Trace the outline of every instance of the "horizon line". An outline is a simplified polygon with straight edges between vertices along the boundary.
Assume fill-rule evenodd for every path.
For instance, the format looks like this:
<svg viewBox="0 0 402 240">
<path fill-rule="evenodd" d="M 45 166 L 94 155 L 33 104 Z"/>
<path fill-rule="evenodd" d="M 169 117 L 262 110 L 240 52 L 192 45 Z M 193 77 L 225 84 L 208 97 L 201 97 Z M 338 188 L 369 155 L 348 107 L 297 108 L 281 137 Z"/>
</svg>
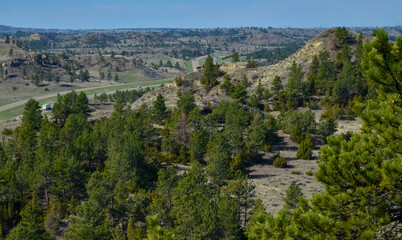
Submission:
<svg viewBox="0 0 402 240">
<path fill-rule="evenodd" d="M 225 27 L 132 27 L 110 28 L 56 28 L 34 27 L 22 27 L 0 24 L 0 27 L 4 27 L 14 29 L 23 29 L 30 30 L 28 29 L 36 30 L 59 31 L 108 31 L 117 30 L 121 31 L 128 30 L 200 30 L 223 29 L 242 29 L 246 28 L 269 29 L 327 29 L 339 27 L 343 27 L 352 29 L 355 28 L 387 28 L 402 27 L 402 25 L 396 25 L 374 26 L 321 26 L 311 27 L 313 26 L 305 27 L 293 27 L 289 26 L 285 27 L 275 27 L 269 26 L 265 27 L 257 26 L 247 26 Z"/>
</svg>

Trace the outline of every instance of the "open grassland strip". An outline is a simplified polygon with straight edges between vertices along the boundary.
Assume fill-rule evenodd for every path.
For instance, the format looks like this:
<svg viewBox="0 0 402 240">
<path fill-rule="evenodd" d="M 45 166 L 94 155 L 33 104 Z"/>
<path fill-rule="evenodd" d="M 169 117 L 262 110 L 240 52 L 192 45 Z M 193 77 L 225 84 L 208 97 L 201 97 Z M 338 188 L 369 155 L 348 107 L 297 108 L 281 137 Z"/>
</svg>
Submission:
<svg viewBox="0 0 402 240">
<path fill-rule="evenodd" d="M 202 67 L 205 61 L 206 57 L 201 57 L 203 58 L 199 58 L 198 61 L 199 66 Z"/>
<path fill-rule="evenodd" d="M 193 71 L 193 69 L 192 60 L 190 60 L 186 62 L 186 65 L 187 73 L 192 73 Z"/>
<path fill-rule="evenodd" d="M 25 99 L 27 99 L 27 96 L 22 97 L 17 99 L 12 99 L 12 98 L 2 101 L 1 100 L 0 107 L 5 106 L 9 104 L 11 104 L 15 102 L 22 101 Z M 39 93 L 31 97 L 36 98 L 46 96 L 50 94 L 54 94 L 53 93 L 57 94 L 57 92 L 50 92 L 44 91 L 43 93 Z M 14 94 L 15 93 L 8 93 L 10 94 Z M 18 94 L 18 93 L 16 94 L 17 96 Z M 1 113 L 1 109 L 0 111 Z"/>
<path fill-rule="evenodd" d="M 5 110 L 0 112 L 0 120 L 9 120 L 21 115 L 24 110 L 24 105 L 21 105 L 19 106 Z M 51 97 L 49 98 L 43 99 L 38 101 L 40 105 L 42 105 L 46 103 L 50 103 L 50 104 L 54 103 L 57 99 L 57 97 Z"/>
<path fill-rule="evenodd" d="M 123 90 L 138 87 L 138 86 L 145 87 L 153 85 L 164 84 L 168 83 L 172 80 L 170 79 L 168 80 L 161 80 L 145 82 L 140 82 L 127 84 L 114 86 L 106 87 L 98 89 L 87 90 L 83 89 L 81 90 L 77 90 L 77 92 L 83 92 L 87 95 L 92 95 L 94 94 L 108 92 L 112 91 Z"/>
<path fill-rule="evenodd" d="M 94 89 L 88 90 L 83 89 L 81 90 L 76 90 L 76 92 L 83 92 L 88 96 L 96 94 L 110 92 L 120 90 L 130 89 L 135 88 L 139 86 L 144 87 L 163 84 L 173 81 L 170 79 L 167 80 L 161 80 L 145 82 L 120 85 Z M 21 115 L 24 109 L 24 105 L 20 105 L 0 112 L 0 120 L 9 120 Z M 54 103 L 57 99 L 57 97 L 50 97 L 48 98 L 42 99 L 38 101 L 40 105 L 42 105 L 46 103 L 50 103 L 50 104 Z"/>
<path fill-rule="evenodd" d="M 20 106 L 12 108 L 0 112 L 0 120 L 9 120 L 14 118 L 18 116 L 23 112 L 24 108 L 24 106 Z"/>
<path fill-rule="evenodd" d="M 119 81 L 130 83 L 134 83 L 137 81 L 138 83 L 138 79 L 142 79 L 146 77 L 144 75 L 140 75 L 142 74 L 136 70 L 132 70 L 134 71 L 117 72 L 113 72 L 112 75 L 113 77 L 116 73 L 118 75 Z"/>
</svg>

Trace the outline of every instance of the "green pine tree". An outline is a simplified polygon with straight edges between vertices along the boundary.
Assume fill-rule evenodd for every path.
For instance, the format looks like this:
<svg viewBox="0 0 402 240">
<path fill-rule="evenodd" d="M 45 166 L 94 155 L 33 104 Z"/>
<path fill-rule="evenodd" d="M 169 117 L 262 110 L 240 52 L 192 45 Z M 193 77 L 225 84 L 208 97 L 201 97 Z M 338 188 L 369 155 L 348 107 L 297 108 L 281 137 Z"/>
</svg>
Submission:
<svg viewBox="0 0 402 240">
<path fill-rule="evenodd" d="M 41 239 L 52 239 L 47 233 L 44 226 L 44 220 L 42 215 L 42 211 L 36 206 L 36 197 L 33 198 L 24 208 L 20 213 L 21 219 L 17 226 L 13 229 L 7 237 L 7 239 L 13 240 L 22 239 L 20 240 Z"/>
<path fill-rule="evenodd" d="M 320 118 L 320 120 L 317 125 L 317 132 L 322 138 L 325 143 L 326 141 L 328 136 L 329 136 L 336 132 L 337 128 L 337 123 L 334 117 L 332 117 L 326 118 L 326 117 L 322 115 Z"/>
<path fill-rule="evenodd" d="M 81 114 L 85 116 L 86 118 L 89 114 L 89 110 L 90 111 L 88 103 L 89 102 L 87 97 L 85 93 L 84 92 L 80 92 L 78 95 L 76 102 L 77 114 Z"/>
<path fill-rule="evenodd" d="M 305 138 L 301 143 L 298 148 L 298 150 L 296 156 L 297 158 L 302 159 L 308 160 L 312 158 L 312 150 L 313 150 L 315 146 L 312 142 L 311 137 L 309 133 L 308 132 Z"/>
<path fill-rule="evenodd" d="M 211 238 L 212 233 L 218 225 L 217 217 L 216 206 L 211 200 L 213 197 L 212 192 L 207 183 L 207 177 L 202 166 L 197 162 L 193 162 L 190 168 L 182 177 L 174 191 L 173 200 L 173 206 L 172 213 L 174 217 L 174 232 L 176 239 L 200 239 Z"/>
<path fill-rule="evenodd" d="M 207 173 L 211 177 L 213 182 L 219 185 L 223 185 L 229 177 L 230 171 L 230 157 L 229 146 L 226 138 L 224 134 L 218 133 L 215 137 L 210 140 L 207 147 L 208 164 L 206 168 Z"/>
<path fill-rule="evenodd" d="M 144 228 L 140 227 L 135 227 L 134 224 L 133 218 L 130 218 L 128 222 L 127 231 L 126 236 L 127 234 L 127 240 L 142 240 L 146 238 L 146 231 Z"/>
<path fill-rule="evenodd" d="M 175 235 L 168 230 L 158 225 L 157 216 L 157 215 L 153 216 L 149 216 L 147 219 L 147 240 L 173 240 L 175 239 Z"/>
<path fill-rule="evenodd" d="M 273 80 L 271 90 L 276 96 L 283 88 L 282 82 L 279 76 L 276 75 L 274 79 Z"/>
<path fill-rule="evenodd" d="M 250 228 L 257 224 L 257 220 L 258 222 L 258 217 L 262 215 L 266 215 L 266 209 L 262 200 L 260 199 L 258 199 L 255 203 L 255 204 L 252 211 L 252 215 L 251 215 L 247 225 L 246 228 L 246 230 L 247 234 L 251 234 Z"/>
<path fill-rule="evenodd" d="M 259 98 L 254 94 L 252 95 L 251 95 L 249 100 L 249 104 L 252 108 L 259 109 L 260 107 Z"/>
<path fill-rule="evenodd" d="M 158 180 L 156 184 L 156 188 L 153 194 L 152 202 L 150 207 L 152 215 L 158 215 L 158 219 L 160 223 L 161 223 L 165 226 L 173 226 L 173 217 L 172 215 L 174 190 L 177 186 L 179 178 L 177 172 L 174 168 L 170 166 L 166 170 L 162 169 L 158 171 Z"/>
<path fill-rule="evenodd" d="M 245 169 L 244 166 L 243 156 L 242 158 L 241 154 L 236 154 L 234 158 L 230 161 L 230 167 L 233 174 L 242 173 L 243 173 Z"/>
<path fill-rule="evenodd" d="M 66 239 L 70 240 L 77 239 L 86 239 L 90 240 L 111 239 L 111 232 L 109 227 L 105 225 L 106 216 L 105 209 L 101 207 L 101 205 L 93 197 L 78 207 L 76 216 L 72 217 L 71 222 L 71 226 L 69 230 L 65 235 Z"/>
<path fill-rule="evenodd" d="M 296 123 L 291 132 L 289 138 L 293 141 L 297 143 L 301 143 L 301 142 L 304 138 L 304 134 L 303 132 L 299 121 L 296 121 Z"/>
<path fill-rule="evenodd" d="M 113 240 L 126 240 L 126 237 L 122 230 L 119 226 L 116 226 L 113 231 L 112 236 L 111 240 L 112 239 Z"/>
<path fill-rule="evenodd" d="M 258 151 L 268 142 L 266 142 L 268 134 L 264 124 L 264 117 L 260 114 L 256 114 L 254 117 L 253 121 L 251 123 L 248 133 L 249 140 L 247 143 L 247 147 L 248 153 L 250 160 L 257 162 L 260 160 L 260 155 L 259 157 Z"/>
<path fill-rule="evenodd" d="M 208 139 L 208 133 L 203 129 L 205 128 L 201 128 L 194 131 L 193 132 L 189 143 L 189 147 L 190 159 L 193 161 L 203 162 L 207 147 Z"/>
<path fill-rule="evenodd" d="M 303 196 L 300 186 L 296 184 L 293 180 L 291 184 L 286 191 L 286 196 L 284 199 L 285 204 L 284 209 L 289 210 L 295 209 L 297 206 L 299 202 L 298 198 L 302 196 Z"/>
<path fill-rule="evenodd" d="M 261 80 L 259 80 L 258 83 L 256 90 L 256 94 L 259 100 L 260 98 L 261 100 L 261 96 L 262 97 L 264 92 L 264 88 L 262 87 Z"/>
<path fill-rule="evenodd" d="M 39 102 L 34 99 L 30 99 L 25 105 L 22 120 L 22 126 L 29 126 L 35 129 L 39 129 L 41 124 L 42 117 L 40 109 Z"/>
<path fill-rule="evenodd" d="M 203 75 L 200 79 L 201 84 L 203 84 L 205 89 L 208 90 L 209 90 L 213 87 L 218 83 L 216 79 L 220 74 L 220 72 L 218 64 L 214 65 L 214 61 L 212 56 L 208 55 L 206 59 L 205 60 L 203 67 L 204 71 Z"/>
<path fill-rule="evenodd" d="M 154 103 L 154 109 L 155 117 L 157 121 L 162 121 L 166 116 L 166 111 L 167 109 L 165 103 L 164 97 L 160 94 L 159 93 Z"/>
<path fill-rule="evenodd" d="M 304 74 L 303 70 L 301 65 L 297 65 L 294 61 L 291 66 L 288 78 L 287 89 L 288 91 L 296 93 L 300 93 L 302 89 L 302 82 Z"/>
<path fill-rule="evenodd" d="M 177 106 L 179 110 L 187 115 L 196 107 L 195 100 L 193 94 L 190 92 L 184 92 L 182 94 L 177 102 Z"/>
<path fill-rule="evenodd" d="M 239 61 L 239 53 L 238 52 L 234 52 L 233 54 L 232 52 L 231 59 L 234 64 L 235 63 Z"/>
</svg>

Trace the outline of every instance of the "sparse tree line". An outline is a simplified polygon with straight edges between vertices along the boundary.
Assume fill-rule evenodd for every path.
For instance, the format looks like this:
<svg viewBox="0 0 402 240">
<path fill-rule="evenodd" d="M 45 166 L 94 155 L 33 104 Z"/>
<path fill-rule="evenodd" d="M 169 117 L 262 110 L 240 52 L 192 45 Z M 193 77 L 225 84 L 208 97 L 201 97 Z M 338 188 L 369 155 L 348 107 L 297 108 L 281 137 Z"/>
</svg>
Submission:
<svg viewBox="0 0 402 240">
<path fill-rule="evenodd" d="M 363 121 L 362 132 L 351 136 L 327 137 L 328 145 L 321 149 L 319 171 L 314 175 L 325 187 L 325 192 L 315 194 L 310 201 L 302 195 L 300 187 L 293 183 L 287 190 L 284 209 L 275 216 L 268 214 L 261 201 L 255 201 L 255 190 L 247 176 L 246 161 L 260 162 L 262 152 L 268 152 L 279 141 L 277 133 L 279 128 L 289 132 L 294 140 L 306 149 L 312 149 L 310 135 L 318 130 L 311 112 L 300 113 L 293 104 L 281 103 L 277 107 L 284 109 L 277 120 L 258 109 L 246 107 L 247 99 L 236 101 L 223 101 L 215 107 L 209 105 L 202 109 L 197 106 L 192 92 L 180 92 L 176 109 L 167 109 L 162 95 L 158 95 L 152 107 L 142 106 L 137 110 L 131 110 L 119 98 L 110 117 L 93 122 L 88 121 L 88 100 L 84 93 L 58 96 L 51 118 L 42 117 L 37 101 L 31 100 L 26 104 L 21 126 L 13 130 L 4 130 L 5 139 L 0 143 L 0 238 L 11 239 L 53 239 L 64 231 L 60 227 L 67 218 L 72 224 L 64 235 L 68 239 L 306 239 L 398 239 L 400 235 L 401 213 L 401 140 L 400 131 L 402 120 L 401 87 L 402 81 L 399 75 L 401 60 L 398 54 L 401 50 L 402 38 L 398 38 L 396 43 L 389 42 L 385 31 L 376 30 L 376 40 L 365 45 L 362 60 L 362 76 L 368 81 L 378 97 L 368 99 L 364 108 L 359 114 Z M 294 94 L 298 103 L 303 88 L 298 81 L 300 72 L 295 65 L 289 84 L 283 91 L 279 79 L 270 92 Z M 188 164 L 188 169 L 180 176 L 172 163 Z M 254 97 L 267 95 L 261 86 Z M 331 129 L 330 122 L 322 131 Z M 308 151 L 303 151 L 301 155 L 308 155 Z M 243 86 L 248 85 L 245 78 Z"/>
<path fill-rule="evenodd" d="M 158 70 L 158 69 L 163 67 L 168 68 L 175 68 L 179 70 L 183 70 L 182 69 L 179 63 L 177 62 L 175 62 L 174 66 L 171 60 L 167 60 L 166 63 L 163 63 L 163 60 L 160 60 L 158 64 L 154 63 L 151 63 L 151 67 L 156 70 Z"/>
<path fill-rule="evenodd" d="M 254 59 L 256 59 L 265 60 L 265 64 L 271 65 L 277 63 L 291 55 L 300 49 L 306 43 L 302 42 L 293 42 L 283 46 L 277 47 L 273 49 L 264 49 L 253 52 L 252 53 L 244 54 L 243 55 L 247 60 Z"/>
<path fill-rule="evenodd" d="M 95 94 L 94 99 L 96 101 L 100 101 L 98 102 L 102 103 L 108 100 L 111 101 L 115 102 L 120 101 L 123 103 L 132 103 L 151 90 L 148 86 L 147 88 L 143 88 L 138 90 L 121 90 L 123 91 L 117 90 L 115 93 L 111 94 L 103 93 L 99 95 Z"/>
</svg>

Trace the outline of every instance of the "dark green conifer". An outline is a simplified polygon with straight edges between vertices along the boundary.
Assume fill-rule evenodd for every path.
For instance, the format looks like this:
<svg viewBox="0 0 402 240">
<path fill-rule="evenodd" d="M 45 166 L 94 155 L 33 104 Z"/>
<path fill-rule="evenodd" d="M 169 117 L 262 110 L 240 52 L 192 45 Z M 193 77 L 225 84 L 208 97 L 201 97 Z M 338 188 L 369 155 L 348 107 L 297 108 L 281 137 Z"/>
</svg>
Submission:
<svg viewBox="0 0 402 240">
<path fill-rule="evenodd" d="M 291 132 L 289 138 L 293 141 L 297 143 L 301 143 L 301 142 L 304 138 L 304 132 L 303 134 L 302 129 L 299 121 L 296 121 L 296 123 Z"/>
<path fill-rule="evenodd" d="M 284 199 L 285 204 L 284 209 L 288 210 L 292 210 L 296 208 L 299 202 L 298 199 L 299 197 L 303 196 L 300 186 L 296 184 L 293 180 L 291 184 L 286 191 L 286 196 Z"/>
<path fill-rule="evenodd" d="M 44 227 L 44 221 L 43 217 L 42 212 L 36 205 L 36 197 L 34 196 L 32 200 L 28 203 L 20 213 L 21 219 L 17 226 L 13 229 L 7 237 L 7 239 L 13 240 L 17 240 L 44 239 L 51 239 L 47 233 Z"/>
<path fill-rule="evenodd" d="M 315 146 L 312 142 L 311 137 L 309 133 L 308 132 L 304 140 L 300 143 L 296 156 L 297 158 L 302 159 L 308 160 L 312 158 L 312 150 L 313 150 Z"/>
<path fill-rule="evenodd" d="M 166 115 L 166 111 L 167 109 L 165 103 L 164 97 L 160 94 L 159 93 L 154 103 L 154 109 L 155 117 L 158 122 L 163 120 L 164 119 Z"/>
</svg>

